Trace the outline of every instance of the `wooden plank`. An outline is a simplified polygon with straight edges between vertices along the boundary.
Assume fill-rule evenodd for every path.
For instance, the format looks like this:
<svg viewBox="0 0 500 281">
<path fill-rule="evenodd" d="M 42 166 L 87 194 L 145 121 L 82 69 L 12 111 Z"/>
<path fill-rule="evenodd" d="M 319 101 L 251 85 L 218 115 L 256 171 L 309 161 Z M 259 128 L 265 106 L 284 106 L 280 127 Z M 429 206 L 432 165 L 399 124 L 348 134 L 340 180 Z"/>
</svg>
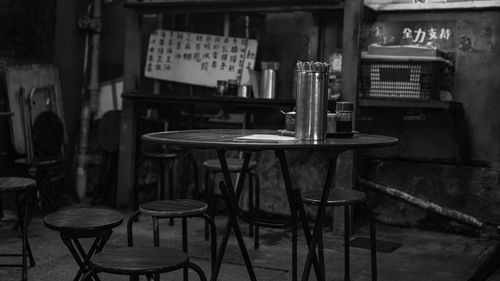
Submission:
<svg viewBox="0 0 500 281">
<path fill-rule="evenodd" d="M 148 14 L 156 14 L 160 10 L 170 13 L 213 13 L 236 12 L 286 12 L 306 10 L 329 10 L 342 9 L 343 5 L 342 1 L 332 1 L 314 0 L 302 1 L 298 0 L 286 1 L 280 0 L 258 1 L 252 1 L 245 0 L 241 1 L 198 1 L 194 2 L 190 1 L 152 2 L 140 3 L 134 1 L 134 3 L 126 3 L 123 7 L 132 9 L 138 12 Z"/>
<path fill-rule="evenodd" d="M 136 144 L 136 107 L 133 101 L 128 100 L 124 100 L 122 105 L 121 124 L 119 159 L 118 164 L 116 201 L 117 207 L 127 207 L 131 206 L 134 185 Z M 141 31 L 140 24 L 141 16 L 133 11 L 126 11 L 127 15 L 126 25 L 124 60 L 124 91 L 130 91 L 135 90 L 140 78 L 141 60 Z"/>
</svg>

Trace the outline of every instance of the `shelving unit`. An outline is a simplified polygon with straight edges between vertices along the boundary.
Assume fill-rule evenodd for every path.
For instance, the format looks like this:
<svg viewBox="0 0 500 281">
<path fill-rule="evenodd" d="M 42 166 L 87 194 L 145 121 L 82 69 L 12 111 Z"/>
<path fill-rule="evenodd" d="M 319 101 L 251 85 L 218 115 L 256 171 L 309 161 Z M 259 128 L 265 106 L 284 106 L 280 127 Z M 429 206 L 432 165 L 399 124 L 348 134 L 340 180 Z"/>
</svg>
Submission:
<svg viewBox="0 0 500 281">
<path fill-rule="evenodd" d="M 358 89 L 360 54 L 360 35 L 365 7 L 362 0 L 270 0 L 192 1 L 144 2 L 129 0 L 123 5 L 126 9 L 126 24 L 124 62 L 124 90 L 122 112 L 119 159 L 117 193 L 117 205 L 122 207 L 129 206 L 134 180 L 134 167 L 137 133 L 138 108 L 144 104 L 197 103 L 211 102 L 233 104 L 244 107 L 294 105 L 294 100 L 271 100 L 245 99 L 229 97 L 206 98 L 176 97 L 164 95 L 154 96 L 150 94 L 138 92 L 143 77 L 141 60 L 143 51 L 141 30 L 142 16 L 150 14 L 207 13 L 273 13 L 299 11 L 318 11 L 324 12 L 343 10 L 344 15 L 342 49 L 344 69 L 342 74 L 343 80 L 342 89 L 344 100 L 355 102 Z"/>
</svg>

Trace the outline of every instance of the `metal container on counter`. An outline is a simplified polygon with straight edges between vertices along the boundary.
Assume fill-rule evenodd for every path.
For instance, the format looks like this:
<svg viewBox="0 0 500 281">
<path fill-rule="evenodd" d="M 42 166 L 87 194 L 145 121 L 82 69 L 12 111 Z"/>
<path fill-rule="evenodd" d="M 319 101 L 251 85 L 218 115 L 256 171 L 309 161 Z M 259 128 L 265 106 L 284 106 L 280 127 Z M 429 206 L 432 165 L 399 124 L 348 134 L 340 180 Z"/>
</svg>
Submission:
<svg viewBox="0 0 500 281">
<path fill-rule="evenodd" d="M 328 71 L 308 70 L 297 70 L 296 93 L 297 93 L 296 102 L 296 115 L 295 138 L 302 140 L 311 140 L 318 141 L 326 139 L 327 127 L 328 79 Z"/>
<path fill-rule="evenodd" d="M 267 62 L 263 61 L 265 62 L 261 62 L 261 69 L 262 67 L 260 78 L 260 88 L 259 90 L 260 98 L 269 99 L 275 99 L 276 89 L 277 72 L 279 68 L 279 63 L 275 62 Z"/>
</svg>

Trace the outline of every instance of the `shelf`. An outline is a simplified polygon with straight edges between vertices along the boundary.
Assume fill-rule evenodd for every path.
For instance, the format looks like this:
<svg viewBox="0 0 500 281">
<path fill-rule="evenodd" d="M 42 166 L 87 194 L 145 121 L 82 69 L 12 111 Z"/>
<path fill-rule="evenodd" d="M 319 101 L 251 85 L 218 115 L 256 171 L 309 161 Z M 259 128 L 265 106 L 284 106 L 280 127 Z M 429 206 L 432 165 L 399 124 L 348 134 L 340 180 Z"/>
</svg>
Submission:
<svg viewBox="0 0 500 281">
<path fill-rule="evenodd" d="M 381 107 L 404 108 L 417 108 L 440 109 L 462 109 L 462 104 L 458 102 L 449 101 L 431 100 L 413 100 L 391 99 L 383 99 L 367 98 L 363 98 L 358 101 L 359 106 L 364 107 Z"/>
<path fill-rule="evenodd" d="M 197 96 L 163 95 L 143 94 L 135 92 L 126 92 L 121 97 L 125 99 L 131 99 L 137 102 L 161 104 L 176 103 L 194 104 L 201 103 L 213 103 L 226 104 L 244 107 L 268 107 L 291 106 L 295 106 L 295 99 L 264 99 L 248 98 L 228 96 L 215 96 L 217 95 L 209 96 L 209 95 L 201 97 Z"/>
<path fill-rule="evenodd" d="M 366 5 L 377 11 L 415 11 L 442 10 L 470 9 L 500 8 L 500 1 L 496 0 L 486 0 L 484 1 L 461 1 L 453 2 L 431 3 L 387 3 L 383 4 L 369 3 Z"/>
<path fill-rule="evenodd" d="M 137 2 L 125 3 L 123 7 L 135 10 L 137 12 L 145 14 L 156 14 L 160 12 L 173 13 L 212 13 L 235 12 L 287 12 L 303 10 L 342 10 L 344 5 L 342 1 L 308 0 L 294 0 L 290 1 L 280 0 L 266 0 L 252 1 L 246 0 L 236 1 L 198 1 L 194 2 L 190 1 L 149 2 Z"/>
</svg>

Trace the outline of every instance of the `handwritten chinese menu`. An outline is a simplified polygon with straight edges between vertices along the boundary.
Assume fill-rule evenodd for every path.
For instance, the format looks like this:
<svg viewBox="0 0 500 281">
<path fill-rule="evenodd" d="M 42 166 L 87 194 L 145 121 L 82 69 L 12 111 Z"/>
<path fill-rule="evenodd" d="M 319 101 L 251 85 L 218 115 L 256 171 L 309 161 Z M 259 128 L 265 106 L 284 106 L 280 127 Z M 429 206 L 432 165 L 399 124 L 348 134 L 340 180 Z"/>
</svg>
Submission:
<svg viewBox="0 0 500 281">
<path fill-rule="evenodd" d="M 145 77 L 211 87 L 216 87 L 217 80 L 237 79 L 242 84 L 250 84 L 248 68 L 253 69 L 255 62 L 256 53 L 258 44 L 257 40 L 195 33 L 165 30 L 154 30 L 150 36 L 145 65 Z"/>
</svg>

